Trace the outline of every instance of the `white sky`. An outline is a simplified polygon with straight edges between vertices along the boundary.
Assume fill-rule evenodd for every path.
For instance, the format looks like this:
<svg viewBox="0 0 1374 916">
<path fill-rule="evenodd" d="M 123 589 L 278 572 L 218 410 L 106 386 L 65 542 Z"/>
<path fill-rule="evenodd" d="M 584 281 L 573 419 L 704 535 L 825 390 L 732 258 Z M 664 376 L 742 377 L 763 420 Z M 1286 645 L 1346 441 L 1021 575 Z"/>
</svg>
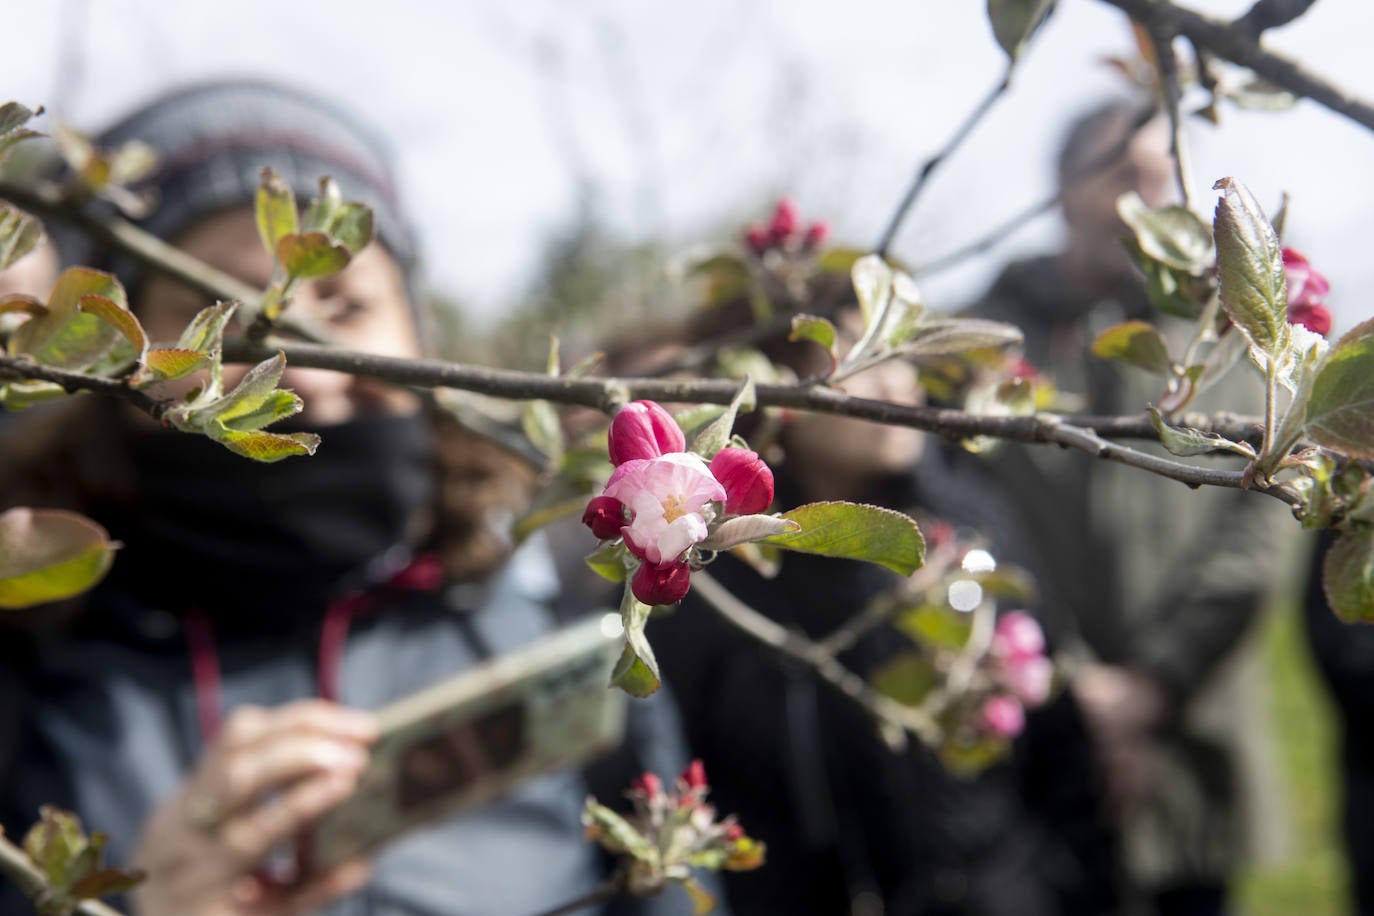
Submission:
<svg viewBox="0 0 1374 916">
<path fill-rule="evenodd" d="M 626 0 L 487 2 L 236 0 L 233 4 L 147 0 L 67 0 L 5 5 L 6 53 L 0 56 L 0 97 L 53 107 L 80 127 L 96 130 L 155 91 L 192 78 L 247 74 L 271 76 L 336 95 L 363 112 L 395 143 L 405 195 L 422 236 L 432 285 L 465 301 L 478 321 L 494 318 L 520 292 L 548 234 L 571 216 L 581 179 L 593 181 L 612 226 L 626 239 L 653 237 L 677 244 L 720 239 L 720 228 L 763 213 L 776 194 L 789 193 L 807 216 L 830 218 L 840 241 L 873 245 L 918 162 L 937 148 L 999 76 L 1002 62 L 978 0 L 863 2 L 708 0 L 672 4 Z M 912 264 L 930 260 L 1049 192 L 1052 155 L 1066 120 L 1123 85 L 1098 59 L 1130 47 L 1124 17 L 1098 0 L 1062 0 L 1058 11 L 1026 55 L 1012 91 L 933 182 L 894 249 Z M 1191 131 L 1199 197 L 1220 175 L 1238 175 L 1269 205 L 1285 189 L 1294 195 L 1287 237 L 1331 277 L 1339 329 L 1374 313 L 1363 291 L 1374 290 L 1374 259 L 1369 256 L 1374 135 L 1308 101 L 1283 114 L 1227 111 L 1220 130 L 1198 123 Z M 1267 40 L 1363 96 L 1374 97 L 1368 38 L 1374 31 L 1374 5 L 1364 0 L 1321 0 L 1307 16 Z M 1047 216 L 980 261 L 922 282 L 927 299 L 936 308 L 964 305 L 1008 256 L 1053 246 L 1058 222 Z M 1222 15 L 1241 13 L 1249 0 L 1191 0 L 1196 8 Z"/>
</svg>

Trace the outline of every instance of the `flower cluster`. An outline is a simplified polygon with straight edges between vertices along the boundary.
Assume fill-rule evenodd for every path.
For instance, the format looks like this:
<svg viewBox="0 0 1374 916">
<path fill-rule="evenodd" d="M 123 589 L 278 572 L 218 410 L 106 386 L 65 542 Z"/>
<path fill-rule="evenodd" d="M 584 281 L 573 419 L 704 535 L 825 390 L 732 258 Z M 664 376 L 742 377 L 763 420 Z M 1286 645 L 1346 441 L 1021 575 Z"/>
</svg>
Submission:
<svg viewBox="0 0 1374 916">
<path fill-rule="evenodd" d="M 1023 611 L 1009 611 L 998 618 L 988 654 L 993 679 L 998 689 L 981 707 L 981 724 L 986 732 L 1001 737 L 1013 737 L 1021 732 L 1025 725 L 1024 710 L 1042 705 L 1050 695 L 1054 673 L 1053 664 L 1045 654 L 1045 641 L 1042 629 L 1030 614 Z"/>
<path fill-rule="evenodd" d="M 635 780 L 627 794 L 635 811 L 625 818 L 589 798 L 582 817 L 587 837 L 615 855 L 629 857 L 628 891 L 637 897 L 658 892 L 668 880 L 683 883 L 698 896 L 706 893 L 692 883 L 692 869 L 743 871 L 753 870 L 764 864 L 765 844 L 749 837 L 733 815 L 718 819 L 716 809 L 706 801 L 710 790 L 701 760 L 694 760 L 681 774 L 670 791 L 653 772 L 646 772 Z"/>
<path fill-rule="evenodd" d="M 612 420 L 608 446 L 614 471 L 602 494 L 590 500 L 582 520 L 600 540 L 623 539 L 626 548 L 640 563 L 630 583 L 636 599 L 652 606 L 680 601 L 689 589 L 694 549 L 728 518 L 762 513 L 772 503 L 774 484 L 772 472 L 756 452 L 740 447 L 723 447 L 709 462 L 686 449 L 685 435 L 670 414 L 654 401 L 635 401 L 622 408 Z"/>
<path fill-rule="evenodd" d="M 1332 314 L 1323 303 L 1330 290 L 1330 284 L 1325 276 L 1312 268 L 1305 256 L 1291 248 L 1283 248 L 1282 253 L 1288 292 L 1288 319 L 1291 324 L 1301 325 L 1321 336 L 1327 335 L 1332 328 Z"/>
<path fill-rule="evenodd" d="M 770 250 L 788 250 L 797 249 L 804 253 L 815 251 L 824 243 L 829 233 L 829 225 L 822 221 L 813 221 L 804 232 L 800 232 L 800 220 L 794 202 L 784 197 L 777 204 L 769 224 L 751 224 L 746 231 L 744 239 L 749 250 L 757 257 L 761 257 Z"/>
</svg>

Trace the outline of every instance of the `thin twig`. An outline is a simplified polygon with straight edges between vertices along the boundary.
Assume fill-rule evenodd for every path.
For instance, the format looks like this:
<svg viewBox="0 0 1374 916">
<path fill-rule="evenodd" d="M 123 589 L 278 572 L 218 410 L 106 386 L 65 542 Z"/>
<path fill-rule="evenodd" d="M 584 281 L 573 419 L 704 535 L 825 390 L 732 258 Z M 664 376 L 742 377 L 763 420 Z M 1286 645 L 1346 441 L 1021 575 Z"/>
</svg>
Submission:
<svg viewBox="0 0 1374 916">
<path fill-rule="evenodd" d="M 792 630 L 786 628 L 742 602 L 705 572 L 699 571 L 692 575 L 692 588 L 723 620 L 774 651 L 808 667 L 823 681 L 859 705 L 878 722 L 910 732 L 928 744 L 938 740 L 940 732 L 938 724 L 917 709 L 902 704 L 879 692 L 860 676 L 843 665 L 819 644 Z"/>
<path fill-rule="evenodd" d="M 1156 23 L 1169 34 L 1186 36 L 1196 47 L 1205 48 L 1217 56 L 1249 69 L 1269 82 L 1298 96 L 1308 98 L 1374 131 L 1374 103 L 1355 95 L 1288 58 L 1262 48 L 1255 36 L 1229 22 L 1208 17 L 1165 0 L 1101 0 L 1143 23 Z"/>
<path fill-rule="evenodd" d="M 1183 205 L 1191 211 L 1194 207 L 1191 176 L 1186 147 L 1183 140 L 1183 119 L 1180 111 L 1182 94 L 1177 57 L 1173 45 L 1173 35 L 1155 24 L 1150 30 L 1160 74 L 1163 103 L 1169 120 L 1171 137 L 1170 152 L 1174 167 L 1175 178 Z"/>
<path fill-rule="evenodd" d="M 32 900 L 48 888 L 47 881 L 22 850 L 4 836 L 0 834 L 0 871 L 9 876 L 20 888 L 24 894 Z M 78 912 L 87 916 L 123 916 L 119 911 L 98 900 L 86 900 L 79 905 Z"/>
<path fill-rule="evenodd" d="M 886 256 L 900 228 L 931 176 L 946 159 L 951 156 L 994 105 L 1009 89 L 1014 66 L 1009 63 L 999 83 L 985 96 L 940 150 L 922 164 L 882 234 L 875 249 L 879 256 Z"/>
<path fill-rule="evenodd" d="M 22 356 L 0 356 L 0 381 L 45 381 L 60 385 L 70 394 L 80 391 L 89 391 L 109 394 L 125 400 L 158 419 L 172 402 L 160 400 L 132 387 L 123 379 L 99 377 L 37 364 Z"/>
<path fill-rule="evenodd" d="M 259 290 L 187 254 L 112 212 L 102 213 L 71 200 L 56 183 L 42 181 L 23 182 L 0 180 L 0 197 L 33 214 L 75 226 L 98 240 L 116 247 L 150 269 L 170 277 L 207 296 L 256 304 L 261 295 Z"/>
<path fill-rule="evenodd" d="M 1128 132 L 1110 148 L 1066 177 L 1057 191 L 1001 223 L 978 239 L 962 247 L 916 267 L 910 272 L 913 277 L 928 276 L 948 269 L 971 257 L 984 253 L 994 247 L 1016 230 L 1059 205 L 1067 193 L 1116 164 L 1128 149 L 1136 134 L 1152 120 L 1157 112 L 1156 108 L 1151 107 L 1142 110 Z"/>
</svg>

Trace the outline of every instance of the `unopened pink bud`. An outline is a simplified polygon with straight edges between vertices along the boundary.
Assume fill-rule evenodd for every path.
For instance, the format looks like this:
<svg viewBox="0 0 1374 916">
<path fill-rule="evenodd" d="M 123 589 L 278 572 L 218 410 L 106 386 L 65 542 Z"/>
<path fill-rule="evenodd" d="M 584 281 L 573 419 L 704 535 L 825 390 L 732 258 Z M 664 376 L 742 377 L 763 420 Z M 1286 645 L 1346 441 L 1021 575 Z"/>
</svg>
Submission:
<svg viewBox="0 0 1374 916">
<path fill-rule="evenodd" d="M 680 777 L 689 790 L 698 790 L 707 788 L 707 782 L 703 762 L 699 759 L 694 759 L 684 770 Z"/>
<path fill-rule="evenodd" d="M 631 579 L 631 591 L 638 600 L 649 605 L 665 605 L 677 603 L 686 595 L 690 587 L 690 569 L 686 563 L 680 561 L 657 565 L 644 561 Z"/>
<path fill-rule="evenodd" d="M 1007 660 L 1018 660 L 1042 655 L 1046 647 L 1043 632 L 1037 621 L 1025 611 L 1015 610 L 1002 614 L 997 621 L 990 650 L 995 657 Z"/>
<path fill-rule="evenodd" d="M 661 781 L 656 774 L 646 771 L 632 783 L 632 790 L 643 793 L 647 797 L 652 799 L 659 796 L 663 790 Z"/>
<path fill-rule="evenodd" d="M 777 244 L 781 244 L 787 240 L 796 232 L 799 220 L 795 205 L 789 198 L 782 198 L 777 204 L 769 228 L 769 234 L 772 241 Z"/>
<path fill-rule="evenodd" d="M 822 221 L 816 221 L 809 226 L 803 238 L 802 246 L 805 251 L 813 251 L 823 245 L 829 234 L 829 225 Z"/>
<path fill-rule="evenodd" d="M 595 537 L 604 540 L 621 537 L 621 529 L 626 523 L 623 503 L 618 500 L 605 496 L 597 496 L 590 500 L 581 521 L 590 528 Z"/>
<path fill-rule="evenodd" d="M 1019 734 L 1025 727 L 1025 716 L 1021 704 L 1011 697 L 999 694 L 991 697 L 984 704 L 981 711 L 982 726 L 988 732 L 999 737 L 1010 738 Z"/>
<path fill-rule="evenodd" d="M 1307 258 L 1292 248 L 1284 248 L 1282 252 L 1288 291 L 1288 304 L 1290 308 L 1290 321 L 1300 323 L 1291 317 L 1291 308 L 1296 307 L 1320 305 L 1330 291 L 1330 283 L 1324 275 L 1313 269 Z"/>
<path fill-rule="evenodd" d="M 774 494 L 774 477 L 772 471 L 755 451 L 737 447 L 728 447 L 719 451 L 710 463 L 710 472 L 726 491 L 725 513 L 733 515 L 745 515 L 763 512 L 771 505 Z"/>
<path fill-rule="evenodd" d="M 745 243 L 753 254 L 760 257 L 767 251 L 771 244 L 769 232 L 765 227 L 757 224 L 752 224 L 745 233 Z"/>
<path fill-rule="evenodd" d="M 1331 312 L 1324 305 L 1301 303 L 1294 305 L 1290 305 L 1288 311 L 1288 321 L 1292 324 L 1302 325 L 1310 331 L 1320 335 L 1325 336 L 1330 332 L 1333 321 Z"/>
<path fill-rule="evenodd" d="M 734 842 L 744 838 L 746 834 L 744 828 L 737 822 L 730 822 L 725 827 L 725 838 L 729 841 Z"/>
<path fill-rule="evenodd" d="M 612 420 L 608 442 L 611 461 L 615 466 L 634 459 L 652 459 L 671 452 L 684 452 L 686 445 L 685 436 L 675 420 L 662 406 L 653 401 L 641 400 L 629 403 L 620 409 Z"/>
</svg>

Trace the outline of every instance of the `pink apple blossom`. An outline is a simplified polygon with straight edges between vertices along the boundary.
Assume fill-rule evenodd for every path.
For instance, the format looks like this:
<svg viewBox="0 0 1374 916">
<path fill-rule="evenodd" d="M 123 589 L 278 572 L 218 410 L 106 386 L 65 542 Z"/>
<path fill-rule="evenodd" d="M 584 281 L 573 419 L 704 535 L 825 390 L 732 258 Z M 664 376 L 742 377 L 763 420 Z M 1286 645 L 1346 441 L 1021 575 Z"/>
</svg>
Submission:
<svg viewBox="0 0 1374 916">
<path fill-rule="evenodd" d="M 1037 621 L 1025 611 L 1014 610 L 1002 614 L 997 621 L 990 650 L 994 657 L 1010 661 L 1042 656 L 1045 650 L 1045 642 L 1043 632 Z"/>
<path fill-rule="evenodd" d="M 1054 671 L 1053 663 L 1045 656 L 1031 656 L 1021 658 L 1011 659 L 1004 663 L 1001 672 L 1001 680 L 1005 685 L 1021 702 L 1030 707 L 1036 707 L 1043 704 L 1048 698 L 1052 687 Z"/>
<path fill-rule="evenodd" d="M 621 464 L 604 491 L 605 496 L 618 500 L 630 511 L 633 520 L 620 531 L 633 555 L 658 566 L 677 560 L 689 547 L 708 537 L 708 524 L 714 517 L 712 502 L 724 503 L 726 492 L 698 455 L 682 452 L 675 452 L 648 459 L 632 459 Z"/>
<path fill-rule="evenodd" d="M 1288 302 L 1289 306 L 1319 305 L 1330 292 L 1330 283 L 1324 275 L 1312 268 L 1307 258 L 1293 248 L 1283 248 L 1282 253 L 1288 288 Z"/>
<path fill-rule="evenodd" d="M 984 704 L 981 711 L 981 724 L 986 731 L 999 737 L 1010 738 L 1016 736 L 1024 729 L 1025 723 L 1024 709 L 1017 700 L 1003 694 L 996 694 L 988 699 Z"/>
</svg>

